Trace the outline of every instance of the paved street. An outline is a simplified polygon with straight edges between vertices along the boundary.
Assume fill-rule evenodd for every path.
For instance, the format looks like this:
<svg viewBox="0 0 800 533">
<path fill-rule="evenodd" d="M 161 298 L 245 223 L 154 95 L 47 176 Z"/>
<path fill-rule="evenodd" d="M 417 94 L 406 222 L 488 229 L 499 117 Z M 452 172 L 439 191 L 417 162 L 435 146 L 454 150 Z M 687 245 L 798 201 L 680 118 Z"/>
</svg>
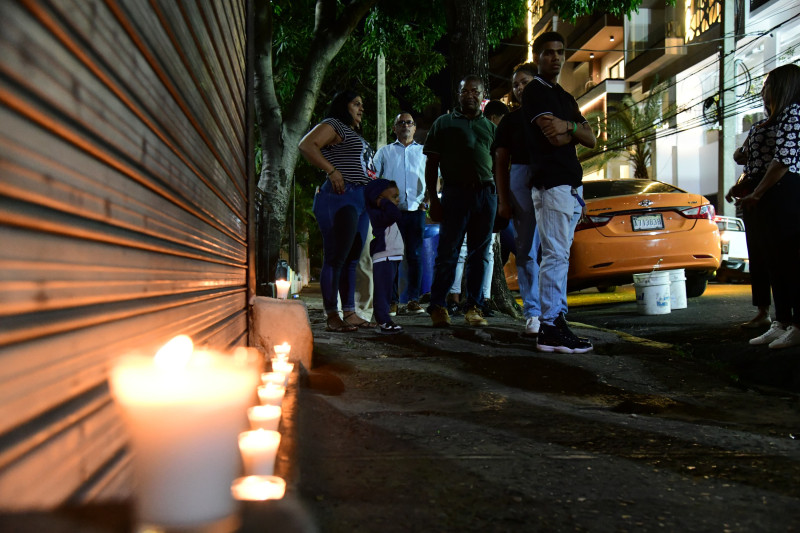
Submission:
<svg viewBox="0 0 800 533">
<path fill-rule="evenodd" d="M 665 343 L 669 328 L 648 330 L 658 343 L 611 329 L 611 322 L 629 328 L 643 328 L 633 302 L 601 305 L 572 303 L 571 320 L 600 327 L 577 326 L 577 333 L 592 338 L 596 351 L 585 355 L 555 355 L 534 352 L 531 339 L 521 336 L 521 323 L 504 317 L 490 319 L 489 328 L 468 329 L 458 317 L 450 329 L 431 329 L 427 315 L 398 318 L 408 333 L 388 338 L 367 330 L 349 335 L 326 333 L 319 297 L 311 289 L 301 296 L 307 302 L 315 338 L 314 368 L 301 378 L 288 421 L 293 437 L 282 447 L 280 469 L 289 481 L 288 497 L 280 506 L 303 518 L 307 526 L 296 530 L 333 532 L 358 531 L 796 531 L 800 525 L 800 416 L 798 396 L 783 389 L 744 385 L 721 361 L 709 363 L 682 343 L 676 347 Z M 706 326 L 688 312 L 668 315 L 675 331 Z M 702 315 L 707 304 L 689 302 Z M 732 324 L 747 316 L 747 306 Z M 722 316 L 705 321 L 723 324 Z"/>
</svg>

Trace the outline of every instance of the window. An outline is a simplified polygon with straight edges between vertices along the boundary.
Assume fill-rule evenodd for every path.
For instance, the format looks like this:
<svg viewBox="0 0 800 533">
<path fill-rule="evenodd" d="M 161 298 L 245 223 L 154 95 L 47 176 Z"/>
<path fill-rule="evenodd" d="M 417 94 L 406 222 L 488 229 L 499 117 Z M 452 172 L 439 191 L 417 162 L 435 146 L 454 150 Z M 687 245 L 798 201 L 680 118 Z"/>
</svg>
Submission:
<svg viewBox="0 0 800 533">
<path fill-rule="evenodd" d="M 621 59 L 609 67 L 608 72 L 608 78 L 615 79 L 625 79 L 624 68 L 624 61 L 625 60 Z"/>
</svg>

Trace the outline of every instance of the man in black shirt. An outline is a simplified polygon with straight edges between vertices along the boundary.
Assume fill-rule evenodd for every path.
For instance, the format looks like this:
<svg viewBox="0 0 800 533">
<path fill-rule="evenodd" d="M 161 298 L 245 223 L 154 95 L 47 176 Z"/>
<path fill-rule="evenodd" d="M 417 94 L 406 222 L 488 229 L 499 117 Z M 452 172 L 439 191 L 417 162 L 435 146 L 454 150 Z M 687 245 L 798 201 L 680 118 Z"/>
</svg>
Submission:
<svg viewBox="0 0 800 533">
<path fill-rule="evenodd" d="M 538 75 L 526 86 L 522 96 L 523 110 L 526 117 L 526 140 L 530 156 L 534 206 L 541 239 L 542 255 L 539 278 L 539 290 L 542 315 L 536 349 L 546 352 L 584 353 L 592 349 L 592 344 L 586 339 L 577 337 L 572 333 L 562 312 L 562 302 L 566 302 L 566 290 L 570 251 L 575 227 L 583 205 L 582 194 L 582 168 L 577 158 L 575 147 L 579 143 L 590 148 L 595 146 L 596 140 L 593 131 L 581 113 L 575 99 L 556 82 L 564 62 L 564 38 L 556 32 L 545 32 L 534 41 L 534 60 L 538 68 Z"/>
</svg>

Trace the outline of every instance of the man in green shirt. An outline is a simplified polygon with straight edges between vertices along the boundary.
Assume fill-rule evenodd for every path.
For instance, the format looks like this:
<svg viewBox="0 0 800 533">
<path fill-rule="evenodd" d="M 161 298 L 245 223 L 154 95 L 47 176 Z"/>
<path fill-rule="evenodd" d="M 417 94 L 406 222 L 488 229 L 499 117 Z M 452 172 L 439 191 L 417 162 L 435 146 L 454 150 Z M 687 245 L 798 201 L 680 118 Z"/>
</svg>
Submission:
<svg viewBox="0 0 800 533">
<path fill-rule="evenodd" d="M 466 233 L 468 253 L 466 265 L 467 283 L 465 320 L 471 326 L 482 326 L 487 324 L 478 307 L 484 302 L 481 291 L 484 272 L 487 267 L 486 249 L 491 243 L 491 233 L 497 206 L 497 198 L 492 169 L 491 147 L 497 127 L 482 114 L 481 103 L 485 93 L 483 81 L 477 75 L 468 75 L 460 82 L 458 96 L 459 109 L 442 116 L 433 123 L 422 151 L 427 157 L 425 175 L 428 191 L 436 191 L 438 175 L 442 176 L 441 200 L 436 194 L 430 194 L 430 218 L 440 224 L 439 241 L 431 291 L 431 304 L 428 309 L 435 327 L 449 325 L 450 319 L 446 306 L 446 296 L 453 282 L 460 248 Z"/>
</svg>

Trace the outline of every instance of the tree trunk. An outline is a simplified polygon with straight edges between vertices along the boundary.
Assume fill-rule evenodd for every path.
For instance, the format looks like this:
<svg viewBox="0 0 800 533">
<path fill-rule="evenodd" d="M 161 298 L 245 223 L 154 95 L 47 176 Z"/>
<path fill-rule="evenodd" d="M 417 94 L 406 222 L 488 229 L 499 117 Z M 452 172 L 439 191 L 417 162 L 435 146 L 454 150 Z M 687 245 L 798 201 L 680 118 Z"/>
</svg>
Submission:
<svg viewBox="0 0 800 533">
<path fill-rule="evenodd" d="M 509 289 L 505 278 L 504 267 L 502 262 L 499 243 L 495 242 L 494 249 L 494 261 L 493 274 L 491 288 L 491 306 L 498 311 L 516 318 L 522 318 L 521 309 L 514 296 Z"/>
<path fill-rule="evenodd" d="M 298 143 L 309 129 L 310 119 L 328 66 L 341 49 L 355 27 L 378 0 L 358 0 L 350 2 L 339 14 L 336 0 L 318 0 L 316 4 L 315 23 L 311 47 L 292 99 L 284 113 L 277 98 L 272 61 L 272 6 L 270 0 L 258 0 L 255 4 L 255 17 L 257 26 L 255 46 L 255 102 L 261 136 L 262 158 L 262 171 L 257 185 L 263 192 L 263 200 L 261 224 L 257 231 L 260 254 L 267 267 L 262 269 L 270 278 L 257 280 L 257 285 L 262 286 L 274 276 L 274 268 L 280 255 L 280 247 L 285 231 L 289 200 L 292 190 L 294 170 L 299 156 Z"/>
<path fill-rule="evenodd" d="M 457 92 L 459 83 L 464 76 L 471 74 L 478 74 L 484 81 L 484 87 L 488 93 L 489 88 L 488 81 L 489 66 L 488 61 L 487 26 L 488 8 L 488 0 L 469 0 L 465 2 L 457 0 L 445 0 L 447 27 L 449 38 L 449 50 L 448 65 L 450 70 L 451 84 L 451 95 Z"/>
</svg>

